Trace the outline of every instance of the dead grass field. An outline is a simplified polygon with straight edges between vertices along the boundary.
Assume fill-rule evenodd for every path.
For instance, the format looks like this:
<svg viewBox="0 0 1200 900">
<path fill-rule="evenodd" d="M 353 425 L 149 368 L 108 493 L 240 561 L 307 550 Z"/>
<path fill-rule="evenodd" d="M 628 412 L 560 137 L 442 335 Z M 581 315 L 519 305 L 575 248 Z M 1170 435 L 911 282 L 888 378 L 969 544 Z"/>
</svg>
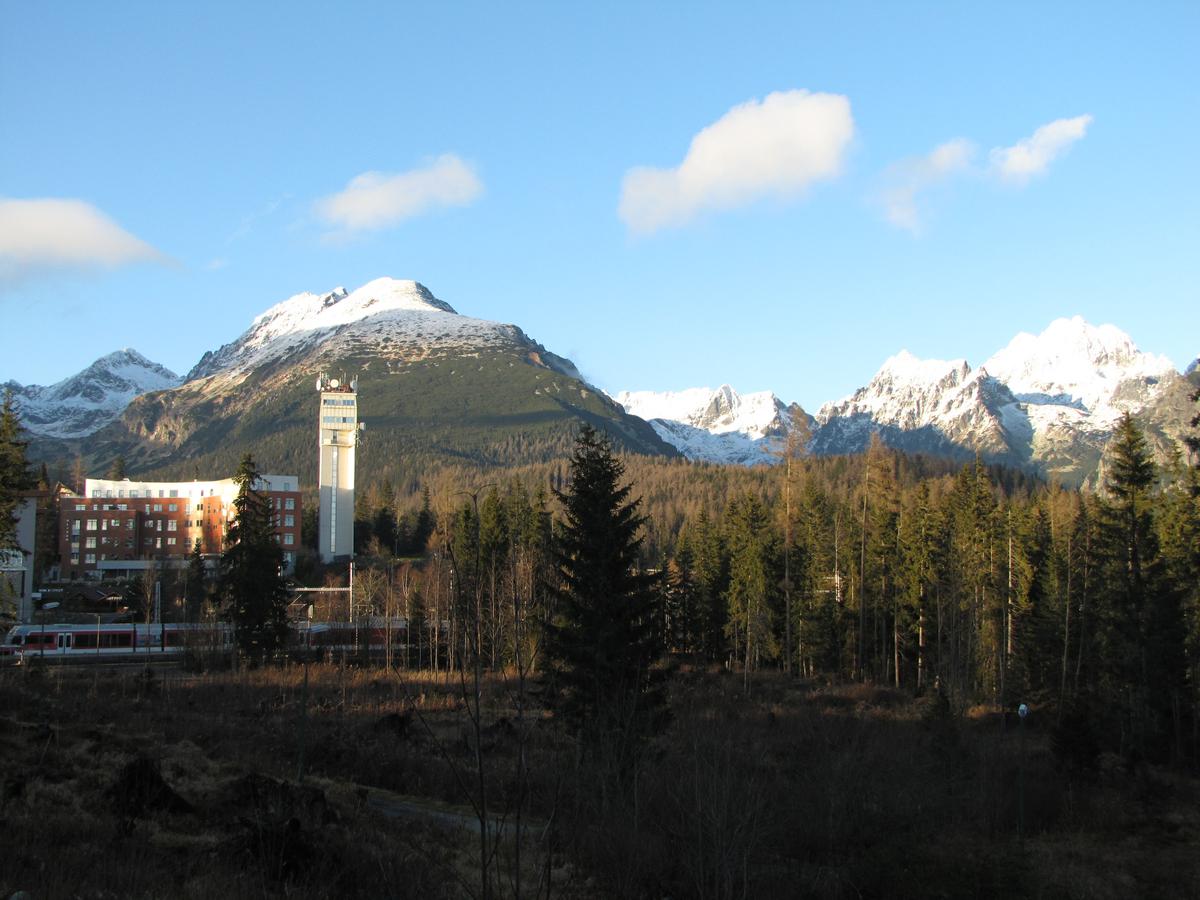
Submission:
<svg viewBox="0 0 1200 900">
<path fill-rule="evenodd" d="M 588 897 L 1200 897 L 1200 792 L 1195 777 L 1145 766 L 1132 772 L 1105 756 L 1089 771 L 1065 770 L 1052 753 L 1048 723 L 1036 709 L 1025 734 L 984 709 L 959 718 L 937 702 L 884 688 L 821 685 L 762 675 L 745 698 L 740 677 L 715 670 L 682 670 L 674 679 L 671 726 L 650 749 L 633 797 L 603 797 L 568 740 L 528 695 L 520 706 L 513 679 L 493 676 L 485 683 L 478 743 L 456 679 L 313 664 L 283 668 L 200 674 L 0 669 L 0 897 L 21 889 L 46 898 L 439 897 L 479 896 L 479 831 L 471 803 L 477 800 L 481 757 L 491 819 L 506 831 L 490 861 L 496 896 L 515 896 L 517 872 L 525 896 Z M 1024 841 L 1018 839 L 1018 785 L 1024 773 Z"/>
</svg>

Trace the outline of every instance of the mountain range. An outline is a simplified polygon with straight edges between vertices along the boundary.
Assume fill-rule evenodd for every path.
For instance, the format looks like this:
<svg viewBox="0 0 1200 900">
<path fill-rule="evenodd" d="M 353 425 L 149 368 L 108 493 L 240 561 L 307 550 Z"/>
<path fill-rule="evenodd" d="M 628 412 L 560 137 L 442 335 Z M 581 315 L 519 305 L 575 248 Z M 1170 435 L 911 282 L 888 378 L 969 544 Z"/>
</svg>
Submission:
<svg viewBox="0 0 1200 900">
<path fill-rule="evenodd" d="M 776 456 L 794 408 L 813 435 L 808 449 L 818 454 L 859 453 L 876 433 L 889 445 L 908 451 L 963 458 L 975 456 L 1027 469 L 1067 485 L 1094 484 L 1101 473 L 1103 452 L 1118 420 L 1126 411 L 1139 420 L 1160 460 L 1166 460 L 1186 430 L 1191 413 L 1189 395 L 1198 379 L 1195 362 L 1183 376 L 1167 358 L 1139 351 L 1128 336 L 1112 325 L 1094 326 L 1077 317 L 1054 320 L 1040 335 L 1022 333 L 974 370 L 966 360 L 920 360 L 904 350 L 885 361 L 871 380 L 848 397 L 823 405 L 812 418 L 767 392 L 741 396 L 726 384 L 715 393 L 703 388 L 672 393 L 622 392 L 615 396 L 629 412 L 648 418 L 658 434 L 690 458 L 727 462 L 765 461 Z M 737 410 L 733 417 L 712 416 L 710 407 Z"/>
<path fill-rule="evenodd" d="M 870 381 L 846 398 L 823 405 L 814 416 L 768 391 L 740 395 L 728 385 L 675 392 L 624 391 L 611 398 L 585 381 L 570 361 L 547 350 L 516 326 L 462 316 L 418 282 L 379 278 L 355 290 L 297 294 L 259 314 L 236 340 L 204 355 L 183 379 L 129 349 L 103 357 L 78 374 L 46 388 L 9 383 L 33 440 L 34 456 L 63 463 L 79 457 L 92 470 L 121 455 L 132 472 L 194 478 L 201 472 L 232 470 L 243 452 L 251 448 L 262 465 L 307 472 L 314 463 L 312 378 L 320 372 L 357 374 L 361 385 L 360 414 L 368 429 L 362 456 L 376 474 L 404 478 L 432 459 L 478 465 L 514 465 L 562 457 L 580 420 L 606 430 L 621 450 L 752 466 L 773 462 L 791 427 L 803 427 L 814 454 L 858 453 L 876 432 L 888 444 L 909 451 L 1008 463 L 1070 485 L 1096 483 L 1113 426 L 1125 411 L 1137 417 L 1164 460 L 1188 427 L 1192 381 L 1200 381 L 1195 362 L 1184 376 L 1166 358 L 1142 352 L 1114 325 L 1092 326 L 1080 318 L 1054 320 L 1040 335 L 1020 334 L 977 369 L 964 360 L 921 360 L 904 351 L 888 359 Z"/>
<path fill-rule="evenodd" d="M 581 420 L 607 431 L 620 449 L 644 454 L 677 456 L 643 420 L 629 415 L 608 396 L 583 381 L 574 366 L 527 336 L 519 327 L 463 316 L 418 283 L 381 277 L 355 290 L 297 294 L 267 309 L 234 341 L 204 355 L 184 379 L 159 386 L 130 400 L 121 393 L 108 393 L 110 414 L 101 415 L 91 400 L 92 431 L 85 435 L 30 415 L 24 399 L 53 389 L 13 387 L 25 422 L 34 437 L 32 455 L 69 470 L 77 457 L 90 472 L 102 469 L 120 455 L 130 472 L 167 478 L 190 478 L 234 471 L 242 454 L 251 450 L 260 466 L 277 471 L 311 472 L 316 464 L 314 376 L 322 372 L 354 374 L 360 382 L 359 413 L 367 428 L 358 464 L 380 479 L 415 479 L 430 461 L 485 465 L 511 465 L 562 458 L 569 450 Z M 79 394 L 104 395 L 109 383 L 101 378 Z"/>
<path fill-rule="evenodd" d="M 11 380 L 3 386 L 11 391 L 21 410 L 23 423 L 32 433 L 53 438 L 78 438 L 87 436 L 118 417 L 136 397 L 155 391 L 168 390 L 181 384 L 184 380 L 162 366 L 147 359 L 136 351 L 128 348 L 103 356 L 79 373 L 50 386 L 23 386 Z"/>
</svg>

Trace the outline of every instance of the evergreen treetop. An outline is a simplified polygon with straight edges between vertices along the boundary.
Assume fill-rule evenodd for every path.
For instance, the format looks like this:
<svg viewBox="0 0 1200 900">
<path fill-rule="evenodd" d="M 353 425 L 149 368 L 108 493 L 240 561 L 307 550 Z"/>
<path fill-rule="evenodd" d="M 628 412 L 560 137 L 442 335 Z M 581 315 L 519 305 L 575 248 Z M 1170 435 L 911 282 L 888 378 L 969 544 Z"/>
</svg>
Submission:
<svg viewBox="0 0 1200 900">
<path fill-rule="evenodd" d="M 276 540 L 270 495 L 259 489 L 261 478 L 252 457 L 246 453 L 235 477 L 240 489 L 234 501 L 235 517 L 228 530 L 225 550 L 221 558 L 219 593 L 234 624 L 239 649 L 248 656 L 260 660 L 266 659 L 285 642 L 287 630 L 286 617 L 287 593 L 282 571 L 284 555 Z"/>
<path fill-rule="evenodd" d="M 570 463 L 566 491 L 555 492 L 563 506 L 563 525 L 554 538 L 554 556 L 558 571 L 558 583 L 548 586 L 557 611 L 547 633 L 547 651 L 555 693 L 556 712 L 580 738 L 586 750 L 604 752 L 606 761 L 626 771 L 643 739 L 660 724 L 664 706 L 661 673 L 655 670 L 662 651 L 660 578 L 637 570 L 643 518 L 638 512 L 639 500 L 629 501 L 630 486 L 620 484 L 624 467 L 613 455 L 608 439 L 585 425 L 579 434 Z"/>
</svg>

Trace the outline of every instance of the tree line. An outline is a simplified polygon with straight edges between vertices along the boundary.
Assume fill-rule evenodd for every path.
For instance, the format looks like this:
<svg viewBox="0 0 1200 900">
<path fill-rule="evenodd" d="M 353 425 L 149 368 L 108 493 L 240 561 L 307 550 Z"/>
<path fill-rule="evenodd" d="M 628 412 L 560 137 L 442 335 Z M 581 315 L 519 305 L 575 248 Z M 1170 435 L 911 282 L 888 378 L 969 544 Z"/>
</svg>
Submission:
<svg viewBox="0 0 1200 900">
<path fill-rule="evenodd" d="M 1181 453 L 1166 465 L 1155 465 L 1141 429 L 1126 415 L 1110 443 L 1102 491 L 1091 494 L 1045 485 L 1027 475 L 976 461 L 962 466 L 901 453 L 874 441 L 862 456 L 790 459 L 788 465 L 750 470 L 623 457 L 623 473 L 639 500 L 640 528 L 635 570 L 656 579 L 663 646 L 678 660 L 726 666 L 747 674 L 770 667 L 814 678 L 884 683 L 915 691 L 939 690 L 961 709 L 980 702 L 1007 709 L 1022 701 L 1046 705 L 1104 728 L 1107 741 L 1129 755 L 1195 755 L 1200 742 L 1200 481 Z M 537 659 L 537 636 L 553 624 L 563 569 L 553 553 L 565 510 L 557 485 L 570 493 L 570 472 L 547 464 L 486 484 L 424 490 L 420 508 L 429 531 L 427 559 L 404 567 L 403 608 L 437 629 L 438 666 L 457 666 L 467 657 L 466 624 L 479 609 L 481 652 L 488 668 L 512 666 L 522 633 L 526 658 Z M 360 539 L 382 557 L 392 520 L 416 521 L 414 509 L 387 516 L 397 497 L 368 490 L 360 508 Z M 392 589 L 383 580 L 374 589 L 379 596 Z"/>
</svg>

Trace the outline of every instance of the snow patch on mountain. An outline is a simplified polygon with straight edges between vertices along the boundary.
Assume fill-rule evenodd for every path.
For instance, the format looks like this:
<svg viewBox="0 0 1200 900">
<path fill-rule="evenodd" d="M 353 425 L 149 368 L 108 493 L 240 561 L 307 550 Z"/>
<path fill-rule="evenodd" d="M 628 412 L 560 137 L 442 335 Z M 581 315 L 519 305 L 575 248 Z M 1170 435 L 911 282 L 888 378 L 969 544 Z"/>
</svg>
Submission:
<svg viewBox="0 0 1200 900">
<path fill-rule="evenodd" d="M 621 391 L 613 397 L 627 412 L 648 421 L 662 439 L 691 459 L 748 465 L 772 462 L 776 460 L 789 427 L 792 410 L 769 391 L 740 394 L 727 384 L 714 391 L 706 387 L 673 392 Z"/>
<path fill-rule="evenodd" d="M 884 363 L 869 383 L 849 397 L 823 405 L 816 415 L 817 422 L 824 426 L 836 417 L 866 415 L 874 421 L 908 429 L 934 424 L 952 407 L 970 378 L 971 369 L 965 360 L 921 360 L 903 349 Z"/>
<path fill-rule="evenodd" d="M 862 450 L 872 433 L 879 432 L 887 443 L 908 450 L 965 455 L 976 453 L 1010 463 L 1024 464 L 1070 483 L 1089 478 L 1118 419 L 1126 412 L 1136 415 L 1153 408 L 1180 378 L 1169 359 L 1139 351 L 1127 335 L 1112 325 L 1094 326 L 1079 317 L 1054 320 L 1040 335 L 1021 334 L 974 371 L 965 361 L 919 360 L 905 352 L 887 361 L 869 384 L 843 400 L 823 406 L 817 416 L 820 426 L 812 445 L 815 452 L 842 453 Z"/>
<path fill-rule="evenodd" d="M 254 319 L 249 329 L 235 341 L 205 355 L 187 376 L 190 380 L 222 374 L 233 379 L 270 363 L 315 351 L 332 357 L 360 350 L 412 359 L 438 354 L 517 345 L 529 351 L 534 361 L 579 379 L 581 375 L 569 361 L 550 353 L 516 326 L 462 316 L 418 282 L 380 277 L 351 292 L 340 286 L 325 294 L 301 293 L 275 305 Z"/>
<path fill-rule="evenodd" d="M 5 387 L 12 390 L 23 424 L 32 434 L 54 438 L 77 438 L 93 433 L 116 419 L 134 398 L 146 393 L 178 387 L 182 380 L 168 369 L 147 359 L 135 350 L 127 348 L 102 357 L 77 374 L 49 386 L 24 386 L 11 381 Z"/>
<path fill-rule="evenodd" d="M 1136 412 L 1152 402 L 1177 372 L 1172 362 L 1165 357 L 1139 351 L 1129 336 L 1111 324 L 1093 326 L 1078 316 L 1057 319 L 1037 336 L 1022 332 L 984 364 L 983 368 L 1008 386 L 1017 399 L 1032 405 L 1075 409 L 1085 412 L 1090 428 L 1109 429 L 1124 412 Z M 1057 409 L 1054 416 L 1068 415 L 1061 409 Z"/>
<path fill-rule="evenodd" d="M 1011 454 L 1010 432 L 1028 432 L 1029 426 L 1011 393 L 984 369 L 972 370 L 966 360 L 921 360 L 905 350 L 887 360 L 867 385 L 842 400 L 823 405 L 816 416 L 819 427 L 811 445 L 815 453 L 855 453 L 867 447 L 871 434 L 879 432 L 889 444 L 909 450 L 958 455 L 978 450 L 1001 456 Z"/>
<path fill-rule="evenodd" d="M 621 391 L 612 398 L 628 412 L 647 421 L 658 419 L 686 422 L 699 410 L 706 406 L 713 395 L 712 388 L 702 387 L 673 391 Z"/>
</svg>

